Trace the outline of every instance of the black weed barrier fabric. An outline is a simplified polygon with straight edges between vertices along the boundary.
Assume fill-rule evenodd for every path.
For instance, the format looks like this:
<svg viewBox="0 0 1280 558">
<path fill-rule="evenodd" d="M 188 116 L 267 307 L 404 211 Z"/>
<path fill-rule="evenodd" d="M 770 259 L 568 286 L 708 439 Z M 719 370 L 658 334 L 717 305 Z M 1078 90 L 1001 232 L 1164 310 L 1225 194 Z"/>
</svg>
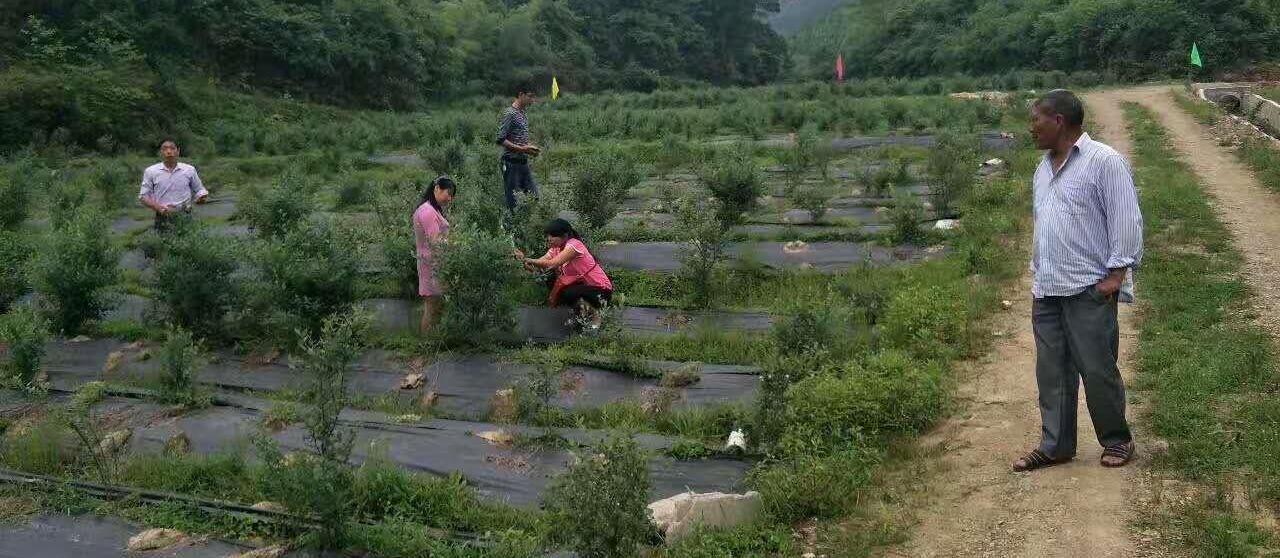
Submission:
<svg viewBox="0 0 1280 558">
<path fill-rule="evenodd" d="M 820 272 L 837 273 L 856 266 L 867 264 L 883 266 L 918 262 L 931 255 L 926 249 L 913 246 L 890 248 L 868 243 L 840 242 L 818 242 L 796 245 L 779 242 L 743 242 L 729 244 L 728 254 L 733 257 L 755 261 L 772 268 L 812 269 Z M 681 268 L 680 256 L 688 248 L 681 242 L 645 242 L 602 245 L 596 249 L 599 260 L 607 266 L 615 266 L 626 269 L 671 272 Z"/>
<path fill-rule="evenodd" d="M 677 334 L 701 327 L 708 327 L 757 333 L 767 332 L 772 326 L 772 320 L 767 313 L 735 312 L 695 312 L 639 307 L 628 307 L 621 317 L 621 326 L 629 332 L 658 335 Z M 570 311 L 564 308 L 526 307 L 520 309 L 517 316 L 516 333 L 519 339 L 539 343 L 555 343 L 565 341 L 575 332 L 568 323 L 571 317 Z M 359 306 L 373 314 L 375 321 L 381 328 L 392 331 L 409 331 L 416 327 L 420 316 L 417 302 L 403 299 L 369 299 L 360 302 Z"/>
<path fill-rule="evenodd" d="M 574 460 L 569 451 L 544 447 L 532 448 L 497 445 L 479 436 L 491 432 L 539 434 L 542 430 L 463 421 L 433 420 L 427 423 L 396 424 L 372 414 L 352 411 L 344 414 L 345 424 L 355 432 L 355 442 L 352 461 L 356 465 L 372 457 L 383 458 L 405 469 L 437 475 L 461 474 L 484 498 L 524 507 L 536 506 L 555 475 L 564 471 Z M 191 451 L 203 454 L 213 454 L 247 446 L 250 437 L 261 430 L 262 412 L 245 408 L 213 407 L 176 418 L 156 421 L 135 431 L 131 441 L 136 451 L 159 451 L 170 438 L 182 431 L 189 438 Z M 665 498 L 691 489 L 700 492 L 737 490 L 750 464 L 741 460 L 713 459 L 694 461 L 676 461 L 656 453 L 648 462 L 653 485 L 651 499 Z M 286 452 L 306 449 L 306 432 L 296 425 L 269 434 Z M 604 434 L 578 431 L 566 431 L 558 434 L 586 443 L 597 441 Z M 669 444 L 664 439 L 651 436 L 641 444 L 656 451 Z"/>
<path fill-rule="evenodd" d="M 145 529 L 115 518 L 92 516 L 73 517 L 53 515 L 38 517 L 23 521 L 0 524 L 0 558 L 131 558 L 143 555 L 168 558 L 223 558 L 239 554 L 252 549 L 219 541 L 193 538 L 189 541 L 170 548 L 143 553 L 134 553 L 127 550 L 128 539 Z"/>
<path fill-rule="evenodd" d="M 530 375 L 532 368 L 503 361 L 491 355 L 446 356 L 420 370 L 425 377 L 420 386 L 402 390 L 402 381 L 415 370 L 386 351 L 376 350 L 364 354 L 355 365 L 348 387 L 351 394 L 411 402 L 419 401 L 426 392 L 434 392 L 438 398 L 433 410 L 448 417 L 484 418 L 497 391 L 516 386 Z M 46 368 L 55 387 L 71 390 L 93 380 L 157 382 L 161 371 L 158 357 L 144 358 L 158 348 L 132 345 L 112 340 L 92 340 L 81 343 L 55 342 L 48 345 Z M 213 355 L 195 376 L 199 384 L 239 391 L 297 392 L 305 388 L 306 376 L 290 368 L 288 355 L 270 363 L 261 363 L 224 353 Z M 562 375 L 559 395 L 552 403 L 567 408 L 591 408 L 614 402 L 639 401 L 659 384 L 656 378 L 642 378 L 588 366 L 570 366 Z M 680 408 L 752 401 L 758 385 L 757 369 L 739 366 L 702 365 L 700 382 L 674 390 L 673 407 Z M 652 363 L 655 370 L 676 369 L 684 363 L 660 362 Z"/>
</svg>

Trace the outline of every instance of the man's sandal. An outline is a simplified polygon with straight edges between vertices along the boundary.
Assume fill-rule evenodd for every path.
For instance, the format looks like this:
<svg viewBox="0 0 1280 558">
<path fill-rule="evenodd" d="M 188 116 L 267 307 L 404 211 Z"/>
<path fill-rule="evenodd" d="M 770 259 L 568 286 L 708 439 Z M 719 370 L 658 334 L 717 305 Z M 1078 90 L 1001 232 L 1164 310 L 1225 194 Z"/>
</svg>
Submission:
<svg viewBox="0 0 1280 558">
<path fill-rule="evenodd" d="M 1070 462 L 1075 456 L 1055 459 L 1050 457 L 1039 449 L 1034 449 L 1014 463 L 1013 468 L 1014 472 L 1025 472 Z"/>
<path fill-rule="evenodd" d="M 1105 467 L 1114 468 L 1122 467 L 1128 464 L 1133 458 L 1136 453 L 1136 448 L 1133 442 L 1119 444 L 1105 448 L 1102 453 L 1100 460 L 1101 465 Z"/>
</svg>

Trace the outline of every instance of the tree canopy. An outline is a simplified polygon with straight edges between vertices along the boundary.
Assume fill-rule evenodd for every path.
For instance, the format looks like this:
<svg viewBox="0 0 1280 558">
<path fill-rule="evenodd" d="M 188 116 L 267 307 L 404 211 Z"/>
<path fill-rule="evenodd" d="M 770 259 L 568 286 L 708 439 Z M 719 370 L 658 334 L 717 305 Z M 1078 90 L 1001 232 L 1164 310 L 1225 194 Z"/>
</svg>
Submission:
<svg viewBox="0 0 1280 558">
<path fill-rule="evenodd" d="M 603 88 L 652 89 L 669 80 L 705 81 L 720 84 L 760 84 L 781 76 L 787 47 L 765 22 L 767 14 L 778 11 L 778 0 L 627 0 L 80 0 L 16 0 L 16 5 L 0 9 L 0 67 L 85 60 L 106 46 L 128 52 L 167 80 L 194 73 L 208 74 L 227 85 L 271 89 L 325 101 L 368 106 L 407 107 L 422 101 L 478 93 L 504 93 L 521 81 L 557 76 L 564 87 L 579 91 Z M 58 59 L 40 58 L 40 50 L 55 49 Z"/>
</svg>

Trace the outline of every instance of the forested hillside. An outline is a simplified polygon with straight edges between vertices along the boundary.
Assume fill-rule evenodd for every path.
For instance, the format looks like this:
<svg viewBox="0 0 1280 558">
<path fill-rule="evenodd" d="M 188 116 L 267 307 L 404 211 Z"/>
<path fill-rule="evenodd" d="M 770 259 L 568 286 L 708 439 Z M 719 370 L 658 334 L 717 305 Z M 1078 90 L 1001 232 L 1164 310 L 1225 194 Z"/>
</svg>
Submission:
<svg viewBox="0 0 1280 558">
<path fill-rule="evenodd" d="M 837 51 L 844 54 L 848 75 L 915 76 L 962 73 L 990 76 L 1019 68 L 1069 72 L 1094 71 L 1114 79 L 1184 75 L 1190 44 L 1196 41 L 1205 57 L 1206 71 L 1240 68 L 1276 55 L 1276 45 L 1280 43 L 1280 0 L 956 0 L 867 0 L 844 8 L 798 33 L 791 42 L 797 59 L 796 76 L 829 77 Z"/>
<path fill-rule="evenodd" d="M 666 77 L 738 85 L 775 80 L 784 67 L 785 44 L 764 22 L 766 13 L 778 11 L 778 0 L 696 0 L 682 3 L 662 0 L 254 0 L 193 1 L 159 0 L 19 0 L 0 10 L 0 66 L 48 70 L 51 63 L 84 66 L 138 63 L 163 80 L 204 72 L 228 85 L 268 88 L 326 101 L 371 106 L 406 107 L 424 100 L 503 90 L 524 79 L 558 77 L 562 84 L 579 91 L 603 88 L 653 89 Z"/>
</svg>

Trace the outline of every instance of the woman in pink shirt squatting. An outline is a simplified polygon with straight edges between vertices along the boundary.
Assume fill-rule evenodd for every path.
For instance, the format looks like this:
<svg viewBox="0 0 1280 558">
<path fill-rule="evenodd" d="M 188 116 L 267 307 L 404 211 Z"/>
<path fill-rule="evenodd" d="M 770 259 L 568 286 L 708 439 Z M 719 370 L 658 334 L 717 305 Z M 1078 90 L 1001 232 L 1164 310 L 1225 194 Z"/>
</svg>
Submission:
<svg viewBox="0 0 1280 558">
<path fill-rule="evenodd" d="M 449 224 L 442 213 L 453 200 L 456 190 L 456 185 L 452 179 L 446 176 L 440 176 L 435 179 L 425 193 L 421 205 L 414 211 L 413 220 L 419 282 L 419 294 L 423 299 L 423 312 L 421 324 L 421 330 L 424 335 L 430 332 L 438 320 L 441 308 L 441 289 L 434 275 L 432 248 L 444 241 L 449 229 Z"/>
<path fill-rule="evenodd" d="M 598 329 L 601 323 L 600 308 L 612 300 L 613 285 L 603 269 L 580 239 L 578 234 L 565 219 L 554 219 L 544 229 L 550 248 L 543 257 L 535 259 L 525 257 L 523 253 L 517 250 L 516 254 L 528 269 L 554 269 L 558 271 L 549 299 L 549 304 L 554 307 L 562 305 L 575 309 L 580 317 L 587 318 L 591 329 Z"/>
</svg>

